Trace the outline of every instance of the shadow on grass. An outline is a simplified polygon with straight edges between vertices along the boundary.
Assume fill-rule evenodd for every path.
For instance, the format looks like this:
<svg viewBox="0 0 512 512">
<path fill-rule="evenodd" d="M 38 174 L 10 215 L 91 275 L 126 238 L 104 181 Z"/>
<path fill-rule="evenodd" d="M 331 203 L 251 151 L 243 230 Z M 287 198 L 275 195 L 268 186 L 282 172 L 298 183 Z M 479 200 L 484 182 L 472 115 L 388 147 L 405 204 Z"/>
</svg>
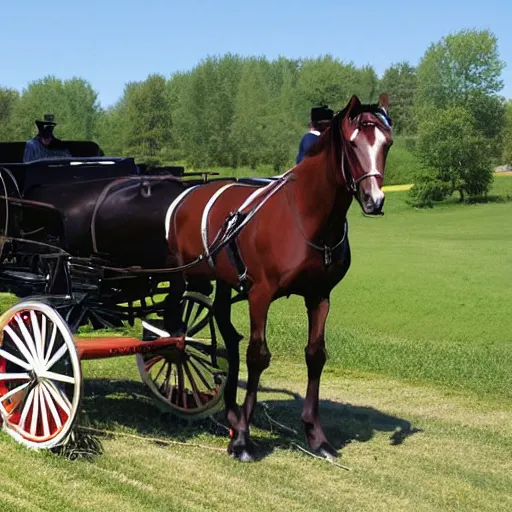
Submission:
<svg viewBox="0 0 512 512">
<path fill-rule="evenodd" d="M 78 426 L 104 431 L 125 432 L 145 438 L 150 442 L 167 439 L 179 442 L 195 442 L 199 436 L 206 434 L 224 440 L 227 447 L 228 433 L 221 410 L 215 416 L 215 422 L 208 418 L 192 422 L 178 418 L 159 409 L 142 383 L 131 380 L 90 379 L 85 381 L 81 416 L 78 421 Z M 377 432 L 391 432 L 390 441 L 392 445 L 399 445 L 409 436 L 422 430 L 413 427 L 407 420 L 383 413 L 373 408 L 325 400 L 320 400 L 320 414 L 326 436 L 337 451 L 353 442 L 366 442 L 371 440 Z M 253 421 L 252 438 L 257 448 L 257 459 L 262 459 L 277 449 L 289 449 L 296 445 L 307 446 L 300 421 L 303 396 L 285 389 L 260 387 L 260 393 L 285 395 L 290 398 L 275 400 L 271 398 L 259 401 Z M 87 428 L 82 432 L 78 428 L 70 447 L 61 451 L 61 455 L 78 454 L 90 459 L 104 452 L 98 435 L 87 433 Z M 240 380 L 239 401 L 241 401 L 246 383 Z"/>
</svg>

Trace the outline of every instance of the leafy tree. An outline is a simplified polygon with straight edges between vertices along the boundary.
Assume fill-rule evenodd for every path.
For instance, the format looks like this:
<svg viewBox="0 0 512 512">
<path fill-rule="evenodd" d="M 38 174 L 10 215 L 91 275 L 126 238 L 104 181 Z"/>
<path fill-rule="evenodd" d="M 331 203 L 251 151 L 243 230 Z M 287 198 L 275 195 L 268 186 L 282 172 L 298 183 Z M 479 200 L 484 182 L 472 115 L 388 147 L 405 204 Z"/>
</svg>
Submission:
<svg viewBox="0 0 512 512">
<path fill-rule="evenodd" d="M 440 200 L 456 191 L 459 191 L 461 202 L 467 196 L 476 196 L 486 194 L 490 187 L 493 177 L 493 172 L 489 156 L 487 152 L 485 139 L 474 126 L 474 120 L 470 112 L 462 107 L 455 106 L 447 109 L 438 109 L 430 111 L 430 116 L 421 123 L 419 128 L 417 148 L 420 157 L 425 166 L 429 171 L 419 178 L 418 183 L 412 190 L 412 197 L 418 206 L 423 206 L 434 200 Z"/>
<path fill-rule="evenodd" d="M 355 73 L 355 78 L 357 85 L 357 89 L 351 92 L 357 94 L 360 100 L 364 103 L 370 103 L 375 101 L 378 97 L 379 79 L 375 70 L 372 66 L 366 65 Z"/>
<path fill-rule="evenodd" d="M 512 164 L 512 100 L 509 100 L 506 105 L 506 114 L 505 127 L 503 133 L 503 153 L 502 162 L 508 164 Z"/>
<path fill-rule="evenodd" d="M 386 69 L 380 83 L 380 89 L 388 93 L 390 100 L 390 114 L 393 120 L 393 127 L 394 131 L 397 135 L 406 134 L 413 134 L 416 130 L 414 115 L 414 96 L 417 85 L 417 78 L 416 69 L 407 62 L 403 61 L 392 65 Z"/>
<path fill-rule="evenodd" d="M 489 31 L 464 30 L 448 36 L 428 48 L 418 67 L 418 83 L 415 97 L 418 128 L 418 152 L 425 163 L 434 173 L 419 179 L 419 185 L 413 189 L 412 194 L 418 196 L 421 183 L 426 181 L 430 184 L 425 190 L 431 191 L 436 183 L 451 184 L 443 189 L 446 196 L 458 190 L 462 201 L 466 195 L 478 195 L 487 193 L 493 177 L 491 161 L 499 152 L 499 137 L 504 123 L 504 104 L 498 93 L 503 85 L 500 75 L 504 65 L 499 58 L 496 37 Z"/>
<path fill-rule="evenodd" d="M 117 107 L 112 107 L 106 110 L 101 111 L 98 117 L 97 129 L 98 135 L 96 140 L 106 155 L 111 156 L 120 156 L 124 155 L 123 120 L 121 110 Z"/>
<path fill-rule="evenodd" d="M 193 166 L 204 167 L 215 165 L 234 165 L 232 141 L 229 135 L 234 117 L 236 95 L 243 65 L 242 59 L 234 55 L 229 54 L 220 59 L 212 57 L 205 59 L 188 74 L 178 78 L 181 91 L 177 92 L 174 86 L 173 98 L 180 99 L 175 109 L 175 125 L 180 141 L 180 145 L 187 159 Z"/>
<path fill-rule="evenodd" d="M 357 69 L 351 64 L 346 65 L 329 55 L 315 59 L 305 59 L 300 62 L 300 74 L 297 85 L 297 93 L 301 100 L 301 104 L 297 106 L 305 113 L 309 113 L 310 108 L 315 105 L 322 104 L 326 104 L 335 109 L 339 109 L 343 107 L 353 93 L 361 93 L 357 90 L 361 84 L 358 80 Z M 304 115 L 304 121 L 308 120 Z"/>
<path fill-rule="evenodd" d="M 42 79 L 29 83 L 28 87 L 24 89 L 20 98 L 15 104 L 12 116 L 13 135 L 20 140 L 25 140 L 35 135 L 36 131 L 34 121 L 41 118 L 46 112 L 54 113 L 58 124 L 55 133 L 61 139 L 92 139 L 96 133 L 96 125 L 99 114 L 99 106 L 97 102 L 97 94 L 88 82 L 79 78 L 63 81 L 51 75 Z"/>
<path fill-rule="evenodd" d="M 263 59 L 250 59 L 244 66 L 235 103 L 235 113 L 231 133 L 231 137 L 240 165 L 248 165 L 254 169 L 258 164 L 263 163 L 269 134 L 267 131 L 269 122 L 269 105 L 271 97 L 269 84 L 266 79 L 268 63 Z"/>
<path fill-rule="evenodd" d="M 428 48 L 418 67 L 418 83 L 416 99 L 420 118 L 427 115 L 430 108 L 446 108 L 457 105 L 463 106 L 473 115 L 476 129 L 484 136 L 490 139 L 498 136 L 502 130 L 504 109 L 498 93 L 504 85 L 500 75 L 505 65 L 499 58 L 497 39 L 495 35 L 487 30 L 464 30 L 441 39 L 442 40 Z"/>
<path fill-rule="evenodd" d="M 123 129 L 124 149 L 125 153 L 147 163 L 156 164 L 162 164 L 162 151 L 171 144 L 171 116 L 166 79 L 160 75 L 151 75 L 143 82 L 130 84 L 125 90 L 125 94 L 121 107 L 121 125 Z"/>
<path fill-rule="evenodd" d="M 11 127 L 13 111 L 15 107 L 16 103 L 19 99 L 19 92 L 13 89 L 0 88 L 0 140 L 5 141 L 13 140 L 13 137 L 11 133 Z"/>
</svg>

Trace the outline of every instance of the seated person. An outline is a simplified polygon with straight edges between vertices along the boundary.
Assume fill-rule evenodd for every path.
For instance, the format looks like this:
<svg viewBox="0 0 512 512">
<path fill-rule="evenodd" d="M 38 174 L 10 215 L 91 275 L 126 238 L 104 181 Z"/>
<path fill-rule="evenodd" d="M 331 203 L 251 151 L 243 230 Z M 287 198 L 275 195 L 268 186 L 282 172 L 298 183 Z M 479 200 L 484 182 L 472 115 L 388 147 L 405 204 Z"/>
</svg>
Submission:
<svg viewBox="0 0 512 512">
<path fill-rule="evenodd" d="M 25 163 L 43 159 L 55 159 L 72 156 L 67 148 L 62 141 L 58 139 L 52 134 L 56 123 L 52 114 L 44 114 L 44 121 L 36 120 L 35 122 L 38 128 L 38 134 L 32 139 L 26 142 L 24 154 L 24 161 Z"/>
<path fill-rule="evenodd" d="M 309 132 L 303 136 L 300 142 L 298 154 L 296 160 L 296 164 L 299 164 L 304 158 L 309 148 L 315 143 L 316 143 L 321 134 L 329 125 L 333 117 L 334 112 L 326 106 L 321 106 L 319 107 L 315 107 L 311 109 L 311 121 L 309 127 Z"/>
</svg>

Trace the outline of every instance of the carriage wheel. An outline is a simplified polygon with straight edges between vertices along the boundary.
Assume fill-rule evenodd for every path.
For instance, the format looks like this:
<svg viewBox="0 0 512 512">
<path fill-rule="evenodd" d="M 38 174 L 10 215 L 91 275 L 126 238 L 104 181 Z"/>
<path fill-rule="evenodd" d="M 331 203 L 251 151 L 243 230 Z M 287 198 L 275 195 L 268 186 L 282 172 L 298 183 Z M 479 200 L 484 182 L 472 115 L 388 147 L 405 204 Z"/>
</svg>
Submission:
<svg viewBox="0 0 512 512">
<path fill-rule="evenodd" d="M 213 315 L 213 304 L 209 298 L 199 293 L 185 292 L 182 302 L 182 318 L 187 327 L 185 348 L 181 350 L 173 346 L 149 353 L 137 355 L 137 362 L 141 378 L 157 398 L 159 403 L 168 411 L 180 417 L 190 419 L 198 419 L 210 416 L 223 407 L 222 399 L 227 376 L 228 365 L 225 347 L 220 345 Z M 145 330 L 145 339 L 153 339 L 167 335 L 156 322 L 151 320 L 143 323 Z"/>
<path fill-rule="evenodd" d="M 0 414 L 3 425 L 3 430 L 19 442 L 30 448 L 48 449 L 63 443 L 71 431 L 79 408 L 82 392 L 81 365 L 71 332 L 58 312 L 49 305 L 34 301 L 24 301 L 12 307 L 0 317 Z"/>
</svg>

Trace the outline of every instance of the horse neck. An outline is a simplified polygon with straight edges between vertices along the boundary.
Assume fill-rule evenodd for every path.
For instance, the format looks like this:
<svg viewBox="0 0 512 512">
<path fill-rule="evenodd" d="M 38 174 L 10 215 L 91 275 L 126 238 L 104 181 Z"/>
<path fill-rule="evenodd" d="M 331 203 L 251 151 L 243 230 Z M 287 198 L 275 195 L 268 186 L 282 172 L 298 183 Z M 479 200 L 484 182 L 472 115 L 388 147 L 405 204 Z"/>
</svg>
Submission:
<svg viewBox="0 0 512 512">
<path fill-rule="evenodd" d="M 332 228 L 338 233 L 345 220 L 348 209 L 351 203 L 351 197 L 343 183 L 339 183 L 334 176 L 328 176 L 326 158 L 322 153 L 304 160 L 295 170 L 296 179 L 294 183 L 297 208 L 301 223 L 306 234 L 312 239 L 319 235 L 329 237 L 328 231 Z"/>
</svg>

